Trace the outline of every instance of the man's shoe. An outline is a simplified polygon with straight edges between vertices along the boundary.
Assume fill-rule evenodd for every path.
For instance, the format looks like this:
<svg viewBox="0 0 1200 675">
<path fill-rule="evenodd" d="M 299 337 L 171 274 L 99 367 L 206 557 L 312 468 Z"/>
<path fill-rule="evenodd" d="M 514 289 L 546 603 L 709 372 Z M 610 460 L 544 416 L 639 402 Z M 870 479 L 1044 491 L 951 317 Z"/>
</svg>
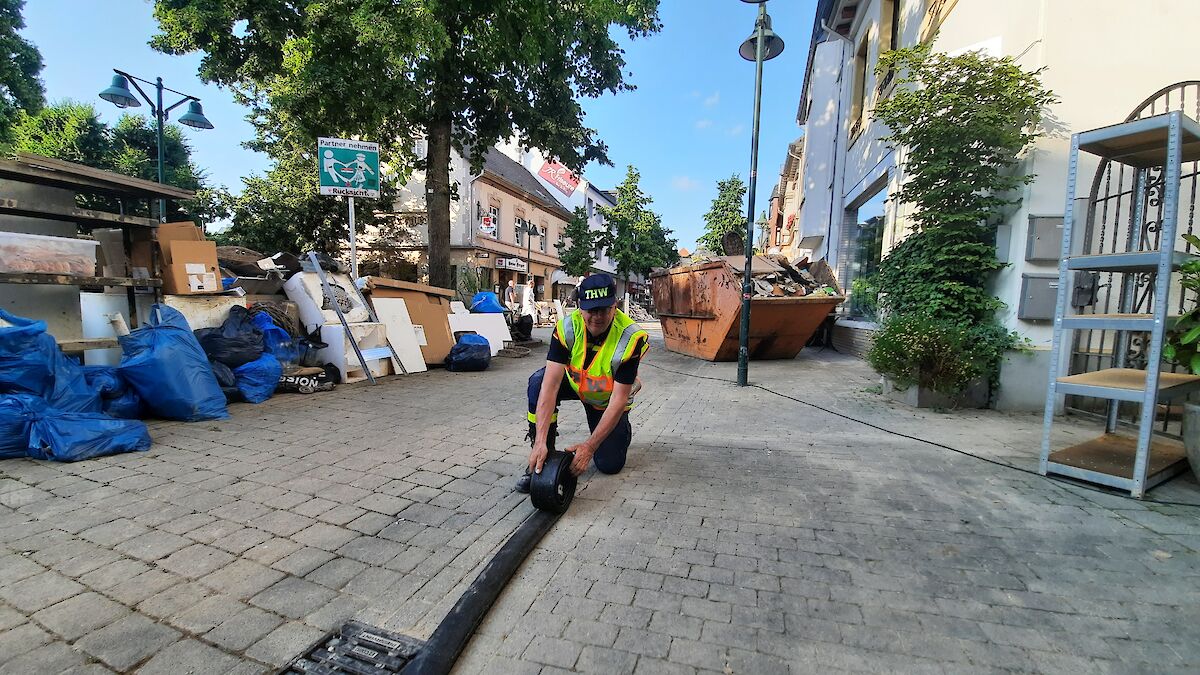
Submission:
<svg viewBox="0 0 1200 675">
<path fill-rule="evenodd" d="M 517 480 L 515 487 L 515 491 L 519 493 L 527 494 L 530 492 L 531 474 L 525 473 Z"/>
</svg>

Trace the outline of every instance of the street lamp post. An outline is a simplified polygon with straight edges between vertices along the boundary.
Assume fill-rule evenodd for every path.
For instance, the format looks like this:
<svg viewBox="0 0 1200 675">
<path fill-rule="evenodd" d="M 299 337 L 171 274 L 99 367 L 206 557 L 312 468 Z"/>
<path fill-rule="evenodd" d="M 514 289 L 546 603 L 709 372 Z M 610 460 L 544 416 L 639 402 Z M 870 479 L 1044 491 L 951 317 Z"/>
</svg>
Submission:
<svg viewBox="0 0 1200 675">
<path fill-rule="evenodd" d="M 757 183 L 757 171 L 760 121 L 763 62 L 779 55 L 784 49 L 784 41 L 772 31 L 770 18 L 766 11 L 765 0 L 741 0 L 746 3 L 760 5 L 754 33 L 740 46 L 739 53 L 743 58 L 755 62 L 756 67 L 751 152 L 751 168 L 748 188 L 749 192 L 745 237 L 745 264 L 743 276 L 742 301 L 737 380 L 739 386 L 746 386 L 748 382 L 749 338 L 752 289 L 751 272 L 753 257 L 755 196 Z"/>
<path fill-rule="evenodd" d="M 140 107 L 141 103 L 130 89 L 130 84 L 145 101 L 155 118 L 156 126 L 157 161 L 157 179 L 159 183 L 165 183 L 165 169 L 164 165 L 165 151 L 163 138 L 165 122 L 170 111 L 187 102 L 189 110 L 179 117 L 179 123 L 190 127 L 202 129 L 211 129 L 215 126 L 204 116 L 203 109 L 199 98 L 164 87 L 161 76 L 153 82 L 136 77 L 115 68 L 110 86 L 99 93 L 100 98 L 110 102 L 122 109 L 129 107 Z M 163 91 L 170 92 L 185 97 L 168 107 L 163 106 Z M 166 222 L 166 200 L 159 198 L 159 221 Z M 139 82 L 154 86 L 156 95 L 154 100 L 140 87 Z"/>
</svg>

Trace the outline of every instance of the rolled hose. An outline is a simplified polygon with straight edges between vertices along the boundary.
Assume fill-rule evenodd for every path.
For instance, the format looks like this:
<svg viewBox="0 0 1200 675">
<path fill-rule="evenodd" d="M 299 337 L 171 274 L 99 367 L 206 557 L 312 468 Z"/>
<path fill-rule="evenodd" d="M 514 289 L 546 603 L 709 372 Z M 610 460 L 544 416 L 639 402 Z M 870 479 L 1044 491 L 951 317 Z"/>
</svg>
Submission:
<svg viewBox="0 0 1200 675">
<path fill-rule="evenodd" d="M 578 481 L 570 469 L 575 454 L 559 451 L 550 451 L 540 473 L 531 475 L 530 494 L 532 505 L 539 510 L 560 514 L 565 512 L 573 499 Z"/>
</svg>

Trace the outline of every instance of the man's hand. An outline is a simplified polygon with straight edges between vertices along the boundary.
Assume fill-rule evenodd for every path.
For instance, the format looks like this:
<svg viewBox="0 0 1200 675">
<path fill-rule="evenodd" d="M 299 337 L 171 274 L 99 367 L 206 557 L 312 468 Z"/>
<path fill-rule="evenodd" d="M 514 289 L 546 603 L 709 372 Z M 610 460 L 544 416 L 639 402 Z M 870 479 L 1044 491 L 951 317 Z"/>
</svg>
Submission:
<svg viewBox="0 0 1200 675">
<path fill-rule="evenodd" d="M 548 454 L 548 447 L 546 441 L 540 441 L 533 444 L 529 458 L 528 466 L 531 473 L 540 473 L 547 458 Z"/>
<path fill-rule="evenodd" d="M 581 475 L 586 469 L 596 451 L 596 447 L 589 440 L 584 442 L 568 447 L 566 451 L 574 453 L 574 458 L 571 465 L 571 471 L 576 476 Z"/>
</svg>

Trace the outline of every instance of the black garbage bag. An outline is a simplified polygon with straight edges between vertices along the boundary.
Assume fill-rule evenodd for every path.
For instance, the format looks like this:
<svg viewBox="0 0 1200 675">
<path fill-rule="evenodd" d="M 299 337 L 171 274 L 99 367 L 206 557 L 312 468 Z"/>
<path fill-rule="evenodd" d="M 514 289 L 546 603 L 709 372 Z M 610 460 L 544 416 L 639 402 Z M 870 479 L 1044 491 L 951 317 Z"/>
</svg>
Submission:
<svg viewBox="0 0 1200 675">
<path fill-rule="evenodd" d="M 244 400 L 241 390 L 237 386 L 237 377 L 231 368 L 218 361 L 209 361 L 214 375 L 222 392 L 225 396 L 227 403 L 240 402 Z"/>
<path fill-rule="evenodd" d="M 221 327 L 195 330 L 196 337 L 210 361 L 216 361 L 235 368 L 260 358 L 264 351 L 263 333 L 254 323 L 246 307 L 236 306 L 230 309 L 229 316 Z"/>
<path fill-rule="evenodd" d="M 445 362 L 447 370 L 454 372 L 468 372 L 485 370 L 489 367 L 491 358 L 491 346 L 485 337 L 475 334 L 463 334 L 452 349 Z"/>
</svg>

